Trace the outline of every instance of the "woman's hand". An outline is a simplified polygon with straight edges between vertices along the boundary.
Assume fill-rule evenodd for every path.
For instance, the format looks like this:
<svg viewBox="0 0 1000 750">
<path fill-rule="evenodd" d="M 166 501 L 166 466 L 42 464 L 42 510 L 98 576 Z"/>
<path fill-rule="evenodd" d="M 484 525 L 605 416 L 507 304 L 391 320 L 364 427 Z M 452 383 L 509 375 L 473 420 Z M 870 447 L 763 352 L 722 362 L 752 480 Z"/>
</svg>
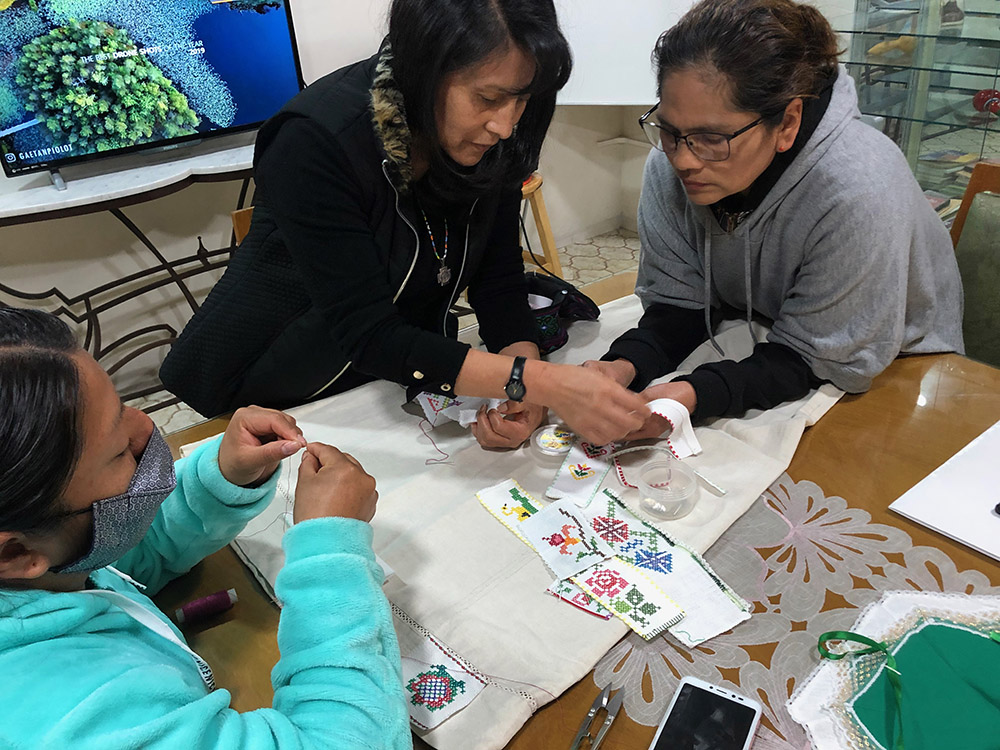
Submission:
<svg viewBox="0 0 1000 750">
<path fill-rule="evenodd" d="M 232 484 L 245 487 L 256 486 L 267 480 L 277 468 L 281 460 L 293 454 L 306 445 L 302 432 L 297 426 L 294 418 L 280 411 L 252 406 L 239 409 L 234 413 L 226 430 L 219 448 L 219 467 L 224 478 Z"/>
<path fill-rule="evenodd" d="M 614 441 L 642 428 L 650 413 L 643 398 L 596 369 L 577 366 L 528 362 L 525 371 L 525 382 L 528 398 L 545 403 L 566 423 L 571 430 L 588 442 L 601 445 Z"/>
<path fill-rule="evenodd" d="M 351 518 L 368 522 L 374 517 L 378 495 L 374 478 L 367 474 L 359 462 L 349 454 L 343 453 L 336 448 L 322 443 L 309 443 L 299 469 L 295 497 L 293 520 L 297 523 L 316 518 L 333 517 Z"/>
<path fill-rule="evenodd" d="M 582 366 L 594 369 L 606 375 L 625 387 L 627 387 L 632 383 L 636 376 L 636 368 L 629 360 L 623 359 L 619 359 L 611 361 L 587 360 Z"/>
<path fill-rule="evenodd" d="M 640 395 L 647 402 L 668 398 L 679 402 L 687 408 L 689 413 L 693 413 L 697 402 L 696 394 L 690 383 L 686 381 L 670 382 L 652 386 L 644 390 Z M 625 436 L 629 440 L 635 440 L 659 437 L 665 433 L 670 425 L 668 421 L 656 414 L 651 414 L 640 429 Z"/>
<path fill-rule="evenodd" d="M 509 449 L 519 447 L 543 421 L 548 414 L 545 407 L 525 402 L 517 402 L 509 400 L 500 404 L 498 408 L 490 410 L 485 406 L 480 409 L 476 421 L 471 427 L 473 434 L 484 449 Z"/>
</svg>

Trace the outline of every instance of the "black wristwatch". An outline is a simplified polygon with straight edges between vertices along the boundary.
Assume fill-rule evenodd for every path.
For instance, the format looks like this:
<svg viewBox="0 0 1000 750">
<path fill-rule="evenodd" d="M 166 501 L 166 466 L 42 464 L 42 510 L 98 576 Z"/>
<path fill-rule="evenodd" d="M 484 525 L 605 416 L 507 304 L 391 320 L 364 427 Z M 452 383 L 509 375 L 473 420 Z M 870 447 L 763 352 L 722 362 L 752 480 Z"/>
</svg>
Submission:
<svg viewBox="0 0 1000 750">
<path fill-rule="evenodd" d="M 516 356 L 511 371 L 510 377 L 504 388 L 506 394 L 510 400 L 520 402 L 525 398 L 526 391 L 523 379 L 524 366 L 527 358 L 523 356 Z"/>
</svg>

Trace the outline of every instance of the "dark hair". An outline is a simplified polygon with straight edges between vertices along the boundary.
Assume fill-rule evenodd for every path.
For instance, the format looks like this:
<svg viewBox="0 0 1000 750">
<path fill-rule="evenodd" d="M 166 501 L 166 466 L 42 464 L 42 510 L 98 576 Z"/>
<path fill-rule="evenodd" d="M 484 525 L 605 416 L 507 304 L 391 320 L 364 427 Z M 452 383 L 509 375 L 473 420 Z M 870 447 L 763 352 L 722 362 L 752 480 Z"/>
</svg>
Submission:
<svg viewBox="0 0 1000 750">
<path fill-rule="evenodd" d="M 657 72 L 657 98 L 665 76 L 674 71 L 703 67 L 712 67 L 728 80 L 734 107 L 762 115 L 771 126 L 780 121 L 786 107 L 796 97 L 811 98 L 817 96 L 835 75 L 838 55 L 837 39 L 828 21 L 815 7 L 786 0 L 702 0 L 684 15 L 676 25 L 662 34 L 658 40 L 652 56 Z"/>
<path fill-rule="evenodd" d="M 36 531 L 48 528 L 54 522 L 61 507 L 61 497 L 78 461 L 80 448 L 78 417 L 80 382 L 77 366 L 69 357 L 80 348 L 67 324 L 47 313 L 34 310 L 0 307 L 0 531 Z"/>
<path fill-rule="evenodd" d="M 559 27 L 552 0 L 392 0 L 388 39 L 393 53 L 393 75 L 403 97 L 407 122 L 411 131 L 427 138 L 432 145 L 430 183 L 441 198 L 466 200 L 470 196 L 504 184 L 517 185 L 536 168 L 542 144 L 553 115 L 558 91 L 567 83 L 572 67 L 571 50 Z M 531 95 L 514 134 L 489 151 L 474 169 L 464 170 L 453 163 L 439 146 L 434 109 L 438 89 L 446 75 L 479 63 L 513 45 L 521 49 L 535 61 L 535 77 L 524 93 Z"/>
</svg>

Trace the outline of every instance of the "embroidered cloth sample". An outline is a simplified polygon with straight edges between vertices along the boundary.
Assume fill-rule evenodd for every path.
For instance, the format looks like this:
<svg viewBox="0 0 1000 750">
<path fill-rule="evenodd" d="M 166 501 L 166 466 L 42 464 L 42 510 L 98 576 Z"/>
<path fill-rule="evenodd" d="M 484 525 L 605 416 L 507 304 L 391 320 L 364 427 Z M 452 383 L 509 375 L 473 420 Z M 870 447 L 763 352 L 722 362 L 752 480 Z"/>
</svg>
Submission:
<svg viewBox="0 0 1000 750">
<path fill-rule="evenodd" d="M 526 493 L 515 480 L 509 479 L 491 487 L 478 491 L 477 497 L 482 505 L 526 544 L 534 550 L 534 547 L 520 530 L 520 523 L 541 510 L 542 504 Z"/>
<path fill-rule="evenodd" d="M 606 608 L 570 580 L 556 580 L 545 591 L 551 595 L 577 608 L 606 620 L 610 619 L 612 615 Z"/>
<path fill-rule="evenodd" d="M 578 506 L 585 506 L 596 493 L 612 465 L 612 454 L 623 445 L 619 443 L 596 446 L 584 441 L 578 441 L 571 447 L 553 481 L 545 493 L 546 497 L 557 499 L 572 497 Z"/>
<path fill-rule="evenodd" d="M 639 568 L 662 590 L 685 611 L 685 619 L 670 628 L 670 633 L 685 645 L 692 648 L 734 627 L 750 617 L 750 605 L 737 594 L 717 575 L 703 558 L 679 541 L 633 514 L 611 490 L 604 489 L 585 511 L 595 532 L 614 549 L 615 555 Z"/>
<path fill-rule="evenodd" d="M 402 656 L 402 676 L 411 722 L 420 729 L 430 730 L 470 704 L 487 684 L 479 677 L 469 672 L 429 637 L 425 637 L 416 647 Z"/>
<path fill-rule="evenodd" d="M 648 640 L 680 622 L 685 616 L 684 611 L 662 591 L 643 571 L 618 557 L 611 557 L 572 577 L 573 581 L 637 633 Z"/>
<path fill-rule="evenodd" d="M 583 571 L 570 579 L 585 593 L 645 638 L 651 638 L 680 621 L 684 616 L 683 610 L 674 602 L 641 570 L 619 558 L 611 557 Z M 540 504 L 514 481 L 510 479 L 476 493 L 480 502 L 498 519 L 534 550 L 538 550 L 523 531 L 522 523 L 540 511 Z M 577 514 L 584 517 L 592 527 L 592 522 L 587 514 L 577 508 Z M 614 575 L 620 586 L 616 586 L 606 571 Z"/>
<path fill-rule="evenodd" d="M 471 397 L 450 397 L 422 392 L 415 397 L 415 401 L 420 405 L 426 418 L 433 428 L 448 421 L 456 421 L 463 427 L 467 427 L 476 421 L 479 409 L 485 404 L 491 409 L 495 409 L 502 403 L 503 399 L 491 399 Z"/>
<path fill-rule="evenodd" d="M 570 498 L 555 502 L 520 522 L 519 530 L 531 546 L 535 549 L 558 579 L 569 578 L 596 563 L 606 559 L 614 554 L 613 548 L 592 529 L 589 520 Z"/>
</svg>

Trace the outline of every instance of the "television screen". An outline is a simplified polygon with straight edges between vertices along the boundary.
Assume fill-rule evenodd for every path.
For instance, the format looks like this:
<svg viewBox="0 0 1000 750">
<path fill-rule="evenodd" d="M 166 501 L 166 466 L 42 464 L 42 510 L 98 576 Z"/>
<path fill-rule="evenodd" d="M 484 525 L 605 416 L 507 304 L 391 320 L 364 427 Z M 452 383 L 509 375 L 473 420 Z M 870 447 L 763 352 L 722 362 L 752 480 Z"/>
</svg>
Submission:
<svg viewBox="0 0 1000 750">
<path fill-rule="evenodd" d="M 287 0 L 0 0 L 0 159 L 9 176 L 93 158 L 251 128 L 268 118 L 300 90 L 300 76 Z"/>
</svg>

